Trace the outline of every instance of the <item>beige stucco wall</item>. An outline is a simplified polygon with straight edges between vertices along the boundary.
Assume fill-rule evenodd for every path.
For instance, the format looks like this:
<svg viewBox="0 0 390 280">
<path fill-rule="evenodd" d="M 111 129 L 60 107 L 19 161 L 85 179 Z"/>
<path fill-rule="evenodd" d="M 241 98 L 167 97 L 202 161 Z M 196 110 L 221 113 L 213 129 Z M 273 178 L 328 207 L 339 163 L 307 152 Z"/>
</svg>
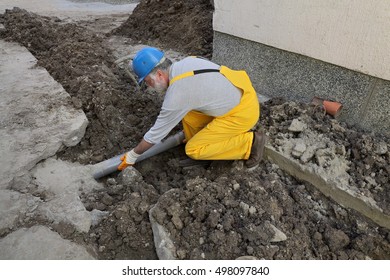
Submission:
<svg viewBox="0 0 390 280">
<path fill-rule="evenodd" d="M 390 81 L 390 0 L 251 0 L 214 0 L 215 10 L 213 23 L 214 30 L 288 51 L 304 55 Z"/>
</svg>

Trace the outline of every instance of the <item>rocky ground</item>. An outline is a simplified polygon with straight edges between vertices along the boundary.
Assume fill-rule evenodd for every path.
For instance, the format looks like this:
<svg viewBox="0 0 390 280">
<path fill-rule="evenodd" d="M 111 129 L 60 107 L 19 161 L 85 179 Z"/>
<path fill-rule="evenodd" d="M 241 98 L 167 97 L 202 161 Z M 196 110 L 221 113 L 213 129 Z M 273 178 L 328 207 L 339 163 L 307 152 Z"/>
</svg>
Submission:
<svg viewBox="0 0 390 280">
<path fill-rule="evenodd" d="M 254 171 L 248 172 L 241 161 L 217 161 L 206 167 L 180 168 L 177 161 L 185 156 L 182 145 L 172 150 L 140 163 L 124 172 L 102 179 L 105 189 L 83 195 L 82 201 L 88 211 L 108 211 L 109 215 L 87 233 L 79 233 L 67 224 L 56 225 L 55 229 L 63 237 L 92 248 L 100 259 L 157 259 L 150 219 L 150 215 L 169 232 L 175 246 L 174 257 L 178 259 L 233 259 L 243 256 L 268 259 L 390 259 L 390 232 L 352 210 L 344 208 L 326 197 L 315 188 L 288 175 L 276 165 L 266 161 Z M 5 28 L 0 34 L 1 38 L 19 43 L 27 48 L 71 96 L 74 107 L 83 109 L 89 121 L 85 136 L 76 147 L 65 149 L 58 153 L 59 158 L 84 164 L 92 164 L 117 155 L 133 147 L 153 123 L 162 100 L 139 89 L 117 64 L 111 42 L 119 37 L 127 40 L 128 44 L 146 43 L 179 51 L 185 55 L 202 55 L 210 58 L 212 54 L 212 8 L 210 1 L 194 0 L 190 1 L 146 0 L 141 2 L 123 25 L 111 32 L 96 32 L 96 22 L 66 23 L 58 18 L 40 16 L 21 9 L 7 10 L 0 18 Z M 389 186 L 390 160 L 389 139 L 357 130 L 326 115 L 321 109 L 307 104 L 297 104 L 273 99 L 262 105 L 261 117 L 257 127 L 265 130 L 270 137 L 270 144 L 277 148 L 285 142 L 298 138 L 301 131 L 291 130 L 291 124 L 297 120 L 305 123 L 306 129 L 327 138 L 334 144 L 335 153 L 322 155 L 318 152 L 304 158 L 296 150 L 296 158 L 304 164 L 326 165 L 328 161 L 322 159 L 340 157 L 348 163 L 346 170 L 352 178 L 349 183 L 359 189 L 361 193 L 371 197 L 389 214 L 390 191 Z M 304 142 L 307 148 L 314 143 Z"/>
</svg>

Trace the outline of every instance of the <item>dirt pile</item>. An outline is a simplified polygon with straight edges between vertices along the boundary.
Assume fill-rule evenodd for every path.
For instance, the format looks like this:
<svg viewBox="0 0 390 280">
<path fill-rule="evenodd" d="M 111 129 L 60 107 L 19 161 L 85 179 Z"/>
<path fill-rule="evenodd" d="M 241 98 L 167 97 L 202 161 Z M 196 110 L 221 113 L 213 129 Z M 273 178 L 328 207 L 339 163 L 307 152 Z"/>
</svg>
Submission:
<svg viewBox="0 0 390 280">
<path fill-rule="evenodd" d="M 322 196 L 317 190 L 296 181 L 271 164 L 267 163 L 259 174 L 249 174 L 238 167 L 230 164 L 223 165 L 219 163 L 200 176 L 187 181 L 184 187 L 167 192 L 159 199 L 155 213 L 155 219 L 167 229 L 176 247 L 176 258 L 181 259 L 233 259 L 246 255 L 267 259 L 342 259 L 389 258 L 389 242 L 385 239 L 386 233 L 378 231 L 368 223 L 349 211 L 338 206 Z M 275 227 L 286 235 L 285 239 L 276 237 Z M 218 175 L 210 176 L 211 172 Z"/>
<path fill-rule="evenodd" d="M 233 259 L 245 255 L 268 259 L 358 259 L 373 258 L 386 259 L 390 257 L 389 230 L 378 229 L 375 225 L 359 215 L 334 203 L 308 184 L 304 184 L 287 175 L 276 166 L 267 162 L 258 170 L 252 173 L 242 168 L 242 162 L 236 162 L 214 162 L 208 169 L 198 168 L 187 172 L 185 185 L 165 193 L 158 201 L 154 216 L 158 223 L 164 226 L 170 234 L 176 247 L 176 257 L 180 259 Z M 388 144 L 388 139 L 366 134 L 350 128 L 327 115 L 320 108 L 275 99 L 262 106 L 262 118 L 256 127 L 265 129 L 270 134 L 270 142 L 277 147 L 281 136 L 298 137 L 298 133 L 291 132 L 289 128 L 294 120 L 303 119 L 307 121 L 308 128 L 324 134 L 340 147 L 341 153 L 336 156 L 345 158 L 350 164 L 349 172 L 354 180 L 350 183 L 355 185 L 368 196 L 373 198 L 388 212 L 389 194 L 388 183 L 382 183 L 388 176 L 389 154 L 383 146 Z M 371 179 L 364 179 L 365 184 L 361 182 L 359 164 L 354 164 L 356 154 L 352 150 L 356 150 L 363 160 L 368 157 L 375 159 L 370 166 L 366 164 L 365 168 Z M 285 234 L 288 239 L 276 242 L 274 226 Z M 383 147 L 368 152 L 361 146 L 362 141 L 368 147 Z M 319 164 L 314 156 L 307 160 Z"/>
<path fill-rule="evenodd" d="M 183 52 L 189 55 L 196 55 L 211 58 L 213 34 L 212 27 L 212 22 L 213 6 L 209 0 L 142 0 L 130 16 L 127 21 L 114 31 L 114 34 L 132 38 L 136 41 L 149 45 L 156 45 L 165 48 L 170 48 L 174 50 Z"/>
<path fill-rule="evenodd" d="M 101 259 L 152 259 L 156 256 L 148 212 L 156 204 L 154 218 L 170 232 L 176 246 L 176 257 L 180 259 L 232 259 L 245 255 L 268 259 L 390 259 L 390 232 L 379 227 L 355 212 L 344 208 L 328 199 L 310 185 L 306 185 L 286 174 L 276 166 L 267 162 L 253 172 L 243 169 L 243 161 L 215 161 L 208 167 L 180 168 L 178 162 L 184 155 L 183 145 L 171 151 L 142 162 L 120 174 L 114 174 L 105 180 L 105 189 L 93 194 L 85 195 L 82 200 L 87 210 L 108 211 L 110 215 L 84 235 L 62 227 L 56 229 L 64 237 L 86 245 L 95 250 Z M 13 9 L 0 16 L 6 30 L 0 38 L 16 41 L 27 47 L 39 60 L 39 65 L 43 66 L 71 95 L 75 107 L 82 108 L 90 121 L 85 137 L 77 147 L 60 152 L 62 158 L 83 163 L 97 162 L 134 146 L 154 121 L 160 107 L 159 101 L 152 96 L 138 91 L 116 66 L 112 55 L 106 46 L 105 36 L 99 35 L 73 24 L 65 24 L 58 19 L 43 17 L 18 9 Z M 262 115 L 257 127 L 262 128 L 269 134 L 271 144 L 277 146 L 281 135 L 293 138 L 299 136 L 288 129 L 295 119 L 304 118 L 310 128 L 331 138 L 340 148 L 339 156 L 345 157 L 350 163 L 350 173 L 356 186 L 373 196 L 385 207 L 389 201 L 389 169 L 390 163 L 389 140 L 355 130 L 304 104 L 287 103 L 281 100 L 272 100 L 262 106 Z M 166 26 L 177 22 L 165 21 L 173 4 L 187 13 L 187 19 L 191 19 L 199 7 L 196 3 L 209 4 L 209 1 L 142 1 L 139 7 L 150 13 L 163 12 L 155 25 Z M 183 41 L 181 37 L 177 38 L 169 36 L 172 45 L 179 46 Z M 163 40 L 156 30 L 147 28 L 156 40 Z M 275 227 L 283 233 L 275 238 Z M 183 50 L 192 44 L 183 44 Z M 183 36 L 180 31 L 173 34 Z M 317 161 L 314 156 L 310 161 Z"/>
<path fill-rule="evenodd" d="M 109 217 L 96 227 L 92 229 L 88 237 L 88 243 L 96 247 L 101 259 L 155 259 L 157 258 L 154 246 L 152 229 L 148 217 L 148 209 L 157 202 L 159 195 L 155 188 L 151 185 L 144 182 L 140 173 L 135 169 L 129 168 L 117 178 L 111 178 L 107 180 L 106 190 L 85 197 L 83 201 L 87 210 L 99 209 L 105 211 L 109 211 Z"/>
<path fill-rule="evenodd" d="M 355 212 L 344 208 L 323 196 L 320 192 L 311 186 L 298 181 L 285 173 L 276 166 L 268 162 L 254 172 L 247 172 L 243 167 L 243 161 L 214 161 L 209 168 L 202 167 L 182 168 L 177 165 L 182 146 L 173 154 L 163 154 L 150 161 L 141 162 L 136 168 L 141 172 L 143 178 L 137 177 L 135 183 L 124 183 L 122 177 L 109 179 L 108 193 L 103 192 L 88 198 L 91 209 L 101 207 L 113 214 L 92 231 L 101 246 L 108 246 L 100 249 L 104 258 L 135 258 L 142 256 L 153 257 L 150 245 L 153 241 L 150 231 L 145 230 L 150 226 L 149 219 L 143 210 L 142 201 L 151 208 L 155 202 L 153 215 L 154 219 L 166 228 L 175 245 L 175 257 L 179 259 L 233 259 L 246 255 L 267 259 L 390 259 L 390 234 L 388 230 L 379 228 L 373 223 Z M 346 152 L 341 156 L 353 155 L 350 149 L 355 148 L 353 137 L 349 137 L 350 133 L 364 139 L 368 135 L 346 126 L 308 105 L 274 100 L 262 106 L 263 116 L 257 127 L 265 128 L 270 134 L 271 143 L 277 145 L 279 135 L 287 133 L 296 136 L 288 130 L 294 119 L 303 118 L 309 121 L 310 128 L 324 132 L 336 142 L 345 145 Z M 130 243 L 128 233 L 124 233 L 120 225 L 127 224 L 132 225 L 138 220 L 136 230 Z M 388 191 L 385 184 L 381 192 L 370 194 L 378 198 L 381 194 L 385 198 Z M 275 227 L 285 234 L 285 239 L 275 238 Z M 130 253 L 136 251 L 131 242 L 146 249 L 143 253 Z M 142 180 L 147 184 L 149 192 L 145 193 L 144 187 L 139 188 L 138 180 Z M 121 196 L 110 195 L 110 189 L 121 189 Z M 386 140 L 371 136 L 375 144 Z M 111 197 L 111 202 L 103 207 L 101 201 L 107 201 L 107 197 Z M 127 169 L 124 175 L 134 174 L 135 169 Z M 388 161 L 388 154 L 382 155 L 382 160 Z M 351 163 L 351 174 L 357 172 Z M 381 169 L 374 172 L 381 173 L 386 172 Z M 338 133 L 342 127 L 345 134 Z M 133 231 L 134 227 L 128 226 L 128 230 Z M 109 236 L 103 233 L 110 231 Z M 109 248 L 108 252 L 103 248 Z"/>
</svg>

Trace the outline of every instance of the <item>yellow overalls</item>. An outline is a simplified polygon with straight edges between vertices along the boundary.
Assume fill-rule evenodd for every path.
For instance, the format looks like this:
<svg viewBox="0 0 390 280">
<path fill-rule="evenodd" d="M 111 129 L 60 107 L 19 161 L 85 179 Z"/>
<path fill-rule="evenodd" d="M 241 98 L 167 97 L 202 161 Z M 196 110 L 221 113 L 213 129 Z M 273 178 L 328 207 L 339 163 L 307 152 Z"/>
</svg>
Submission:
<svg viewBox="0 0 390 280">
<path fill-rule="evenodd" d="M 242 91 L 242 96 L 239 104 L 224 115 L 216 117 L 206 115 L 197 111 L 191 111 L 182 119 L 185 137 L 187 141 L 185 149 L 186 153 L 190 158 L 198 160 L 225 160 L 248 159 L 250 154 L 253 138 L 253 132 L 248 131 L 254 127 L 258 120 L 260 115 L 260 110 L 258 98 L 249 78 L 245 71 L 238 71 L 232 70 L 225 66 L 221 66 L 219 70 L 215 69 L 210 69 L 187 72 L 177 76 L 170 80 L 170 85 L 178 80 L 198 74 L 209 72 L 219 72 L 225 76 L 233 85 Z"/>
</svg>

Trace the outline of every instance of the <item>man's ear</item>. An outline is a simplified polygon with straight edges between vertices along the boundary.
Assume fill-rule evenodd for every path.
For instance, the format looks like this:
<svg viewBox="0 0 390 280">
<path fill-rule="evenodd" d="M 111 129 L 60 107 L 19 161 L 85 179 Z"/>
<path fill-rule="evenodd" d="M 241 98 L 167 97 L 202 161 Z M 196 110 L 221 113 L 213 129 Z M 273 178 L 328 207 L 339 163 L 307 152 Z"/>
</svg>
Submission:
<svg viewBox="0 0 390 280">
<path fill-rule="evenodd" d="M 169 82 L 169 77 L 167 71 L 161 70 L 163 69 L 159 69 L 156 72 L 156 76 L 157 74 L 158 78 L 160 78 L 167 83 Z"/>
</svg>

